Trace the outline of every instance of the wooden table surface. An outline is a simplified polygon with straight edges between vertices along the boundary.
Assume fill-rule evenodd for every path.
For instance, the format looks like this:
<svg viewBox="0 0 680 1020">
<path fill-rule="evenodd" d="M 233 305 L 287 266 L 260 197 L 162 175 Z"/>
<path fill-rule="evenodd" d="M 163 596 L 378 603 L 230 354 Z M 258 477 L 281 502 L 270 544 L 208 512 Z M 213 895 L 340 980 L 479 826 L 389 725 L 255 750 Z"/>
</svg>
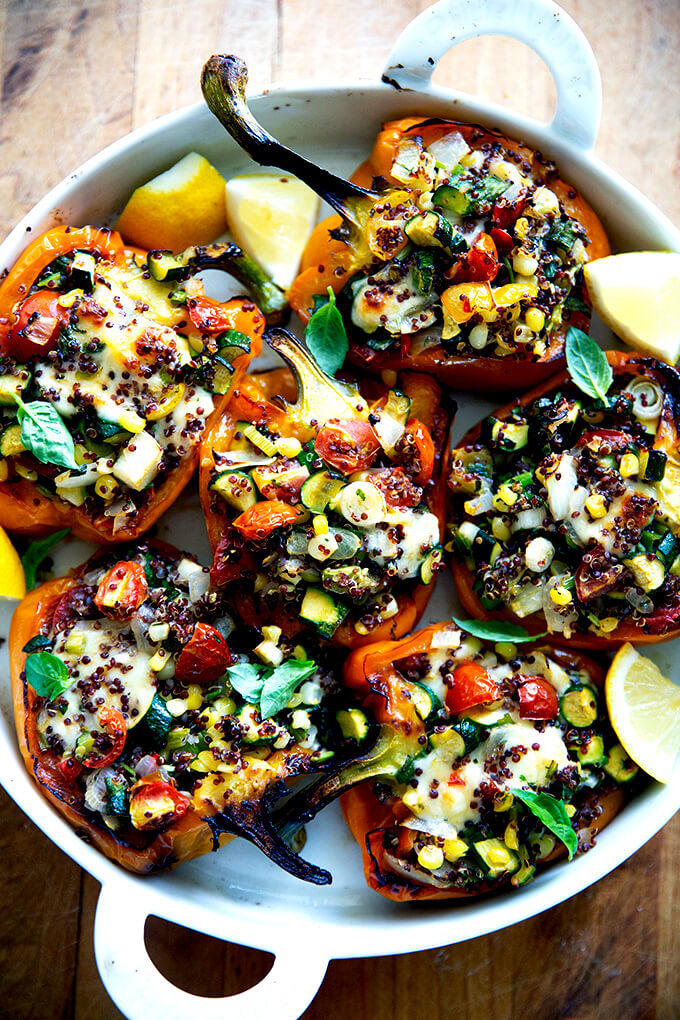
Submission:
<svg viewBox="0 0 680 1020">
<path fill-rule="evenodd" d="M 274 80 L 378 76 L 395 36 L 428 3 L 413 0 L 249 0 L 0 0 L 0 233 L 2 237 L 49 188 L 90 155 L 145 121 L 200 98 L 199 74 L 203 61 L 214 51 L 236 52 L 247 60 L 256 89 Z M 401 957 L 334 962 L 306 1018 L 404 1018 L 423 1012 L 428 1018 L 566 1020 L 676 1020 L 680 1015 L 680 816 L 625 865 L 580 897 L 507 931 L 453 947 Z M 92 930 L 98 885 L 49 842 L 0 789 L 0 1017 L 112 1020 L 121 1016 L 108 998 L 93 963 Z M 680 5 L 674 0 L 569 0 L 564 3 L 588 35 L 602 70 L 605 102 L 597 154 L 640 188 L 673 219 L 680 220 L 680 148 L 677 124 L 680 107 Z M 440 83 L 472 92 L 545 120 L 555 104 L 553 83 L 541 60 L 519 43 L 492 38 L 467 42 L 446 57 L 436 74 Z M 221 995 L 250 987 L 267 972 L 270 958 L 151 919 L 146 933 L 154 961 L 181 986 L 198 994 Z"/>
</svg>

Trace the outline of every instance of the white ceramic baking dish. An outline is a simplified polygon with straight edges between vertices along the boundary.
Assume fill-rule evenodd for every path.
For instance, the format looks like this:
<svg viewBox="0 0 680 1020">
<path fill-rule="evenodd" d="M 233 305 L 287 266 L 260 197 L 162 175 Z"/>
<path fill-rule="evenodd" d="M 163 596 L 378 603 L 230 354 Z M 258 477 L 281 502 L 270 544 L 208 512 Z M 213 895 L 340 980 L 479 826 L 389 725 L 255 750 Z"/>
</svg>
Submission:
<svg viewBox="0 0 680 1020">
<path fill-rule="evenodd" d="M 606 829 L 591 854 L 543 872 L 529 887 L 486 899 L 453 904 L 396 905 L 364 887 L 359 849 L 346 831 L 336 804 L 311 824 L 305 855 L 330 869 L 335 879 L 331 887 L 311 887 L 281 872 L 249 845 L 237 843 L 167 874 L 142 879 L 126 873 L 83 842 L 41 796 L 25 770 L 16 746 L 5 660 L 0 699 L 0 778 L 8 793 L 53 841 L 102 883 L 95 924 L 96 958 L 107 991 L 130 1020 L 171 1020 L 247 1016 L 253 1020 L 297 1018 L 314 997 L 331 958 L 396 954 L 457 943 L 514 924 L 573 896 L 615 868 L 654 835 L 680 806 L 680 771 L 667 787 L 652 785 Z M 254 115 L 283 142 L 336 171 L 348 174 L 367 152 L 381 121 L 401 114 L 424 113 L 451 116 L 496 127 L 554 157 L 565 178 L 581 190 L 602 217 L 615 249 L 680 249 L 680 233 L 642 195 L 591 155 L 600 117 L 600 77 L 590 46 L 572 19 L 549 0 L 443 0 L 420 15 L 402 34 L 390 55 L 382 83 L 353 82 L 320 87 L 282 86 L 250 99 Z M 123 138 L 83 165 L 41 200 L 0 246 L 0 268 L 11 265 L 30 239 L 56 222 L 77 224 L 109 222 L 134 187 L 193 149 L 202 152 L 226 174 L 244 171 L 250 164 L 202 104 L 165 117 Z M 433 87 L 430 78 L 438 60 L 456 43 L 483 33 L 516 37 L 532 47 L 548 64 L 557 85 L 557 110 L 551 125 L 543 125 L 470 97 Z M 144 946 L 144 923 L 150 913 L 233 942 L 270 951 L 277 958 L 266 979 L 250 990 L 227 999 L 201 998 L 180 991 L 157 972 Z M 186 547 L 189 534 L 193 550 L 207 559 L 207 542 L 188 496 L 164 520 L 160 534 Z M 455 431 L 458 435 L 492 406 L 463 395 Z M 442 578 L 428 620 L 445 618 L 452 605 L 452 587 Z M 87 550 L 73 542 L 59 568 L 80 561 Z M 677 643 L 659 648 L 657 658 L 669 670 Z"/>
</svg>

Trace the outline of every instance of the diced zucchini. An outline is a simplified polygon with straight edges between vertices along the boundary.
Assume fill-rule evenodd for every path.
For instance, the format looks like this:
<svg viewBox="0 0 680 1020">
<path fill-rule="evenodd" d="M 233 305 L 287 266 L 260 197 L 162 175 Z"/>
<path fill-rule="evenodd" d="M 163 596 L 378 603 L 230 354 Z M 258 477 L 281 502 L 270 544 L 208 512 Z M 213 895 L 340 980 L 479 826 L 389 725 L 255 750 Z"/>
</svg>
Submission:
<svg viewBox="0 0 680 1020">
<path fill-rule="evenodd" d="M 336 498 L 346 483 L 343 479 L 334 478 L 326 471 L 320 471 L 310 476 L 303 485 L 300 493 L 303 505 L 314 513 L 323 513 L 330 502 Z"/>
<path fill-rule="evenodd" d="M 465 753 L 469 753 L 479 745 L 482 739 L 483 727 L 467 717 L 461 717 L 453 725 L 454 729 L 460 734 L 464 741 L 465 747 Z"/>
<path fill-rule="evenodd" d="M 576 684 L 568 689 L 562 696 L 560 700 L 560 710 L 563 717 L 571 726 L 582 728 L 591 726 L 597 718 L 597 700 L 595 692 L 591 687 L 581 684 Z"/>
<path fill-rule="evenodd" d="M 473 847 L 492 879 L 507 874 L 513 874 L 520 868 L 520 861 L 518 855 L 507 847 L 505 843 L 499 838 L 493 838 L 473 843 Z"/>
<path fill-rule="evenodd" d="M 369 723 L 365 714 L 360 710 L 356 708 L 339 710 L 336 714 L 336 720 L 340 728 L 342 735 L 345 739 L 351 739 L 358 742 L 362 741 L 367 737 L 369 730 Z"/>
<path fill-rule="evenodd" d="M 332 638 L 338 628 L 349 612 L 349 607 L 334 598 L 328 592 L 318 588 L 309 587 L 306 592 L 299 611 L 300 618 L 314 625 L 317 630 L 323 637 Z"/>
<path fill-rule="evenodd" d="M 123 429 L 119 423 L 97 418 L 95 423 L 98 439 L 104 442 L 115 445 L 129 438 L 129 433 Z"/>
<path fill-rule="evenodd" d="M 0 376 L 0 405 L 16 405 L 15 397 L 21 395 L 26 387 L 30 378 L 30 373 L 27 368 L 17 367 L 16 373 L 12 374 L 7 374 Z"/>
<path fill-rule="evenodd" d="M 14 456 L 24 452 L 25 448 L 21 438 L 22 428 L 20 424 L 13 424 L 4 429 L 0 437 L 0 454 L 4 457 Z"/>
<path fill-rule="evenodd" d="M 663 558 L 666 563 L 672 563 L 678 553 L 678 542 L 671 531 L 667 531 L 660 540 L 656 550 L 657 555 Z"/>
<path fill-rule="evenodd" d="M 603 738 L 598 734 L 592 734 L 586 745 L 579 747 L 576 752 L 578 760 L 582 765 L 601 766 L 605 764 L 607 760 L 607 755 L 605 751 Z"/>
<path fill-rule="evenodd" d="M 165 281 L 177 281 L 185 278 L 187 263 L 186 253 L 175 255 L 168 251 L 151 251 L 147 258 L 147 267 L 153 279 L 160 282 Z"/>
<path fill-rule="evenodd" d="M 210 392 L 220 395 L 224 395 L 228 393 L 231 385 L 234 369 L 231 363 L 217 355 L 212 362 L 213 371 L 209 383 Z"/>
<path fill-rule="evenodd" d="M 413 273 L 417 288 L 421 294 L 428 295 L 432 292 L 435 280 L 435 271 L 436 267 L 433 253 L 427 250 L 417 250 L 413 256 Z"/>
<path fill-rule="evenodd" d="M 227 470 L 219 473 L 209 487 L 211 491 L 217 492 L 231 506 L 240 512 L 244 512 L 257 502 L 256 490 L 252 480 L 249 475 L 244 472 Z"/>
<path fill-rule="evenodd" d="M 432 201 L 434 205 L 451 211 L 460 216 L 466 216 L 472 211 L 473 205 L 469 197 L 463 190 L 451 185 L 444 185 L 435 190 L 432 197 Z"/>
<path fill-rule="evenodd" d="M 643 450 L 639 453 L 640 470 L 640 476 L 643 481 L 650 482 L 656 482 L 661 481 L 664 477 L 666 468 L 667 456 L 663 451 L 655 449 Z"/>
<path fill-rule="evenodd" d="M 271 720 L 261 720 L 258 705 L 247 703 L 235 712 L 235 717 L 239 724 L 241 738 L 246 743 L 250 745 L 268 744 L 272 743 L 287 733 L 285 729 Z"/>
<path fill-rule="evenodd" d="M 151 735 L 156 748 L 165 747 L 172 724 L 174 720 L 167 707 L 166 701 L 156 692 L 143 718 L 144 724 Z"/>
<path fill-rule="evenodd" d="M 408 693 L 416 711 L 422 720 L 428 719 L 433 712 L 438 711 L 441 707 L 441 702 L 437 696 L 425 685 L 417 681 L 408 681 L 404 686 Z"/>
<path fill-rule="evenodd" d="M 491 430 L 491 441 L 502 450 L 511 451 L 515 451 L 524 447 L 528 444 L 529 432 L 529 427 L 527 423 L 519 423 L 511 421 L 494 420 Z"/>
<path fill-rule="evenodd" d="M 474 494 L 480 490 L 484 480 L 490 481 L 493 476 L 493 460 L 491 454 L 487 448 L 475 449 L 456 448 L 451 451 L 451 462 L 452 466 L 449 478 L 449 485 L 453 492 L 461 492 Z"/>
<path fill-rule="evenodd" d="M 430 736 L 430 743 L 440 756 L 445 757 L 447 761 L 451 761 L 456 758 L 462 757 L 466 752 L 466 743 L 463 737 L 454 726 L 448 726 L 441 728 L 437 728 Z"/>
<path fill-rule="evenodd" d="M 511 882 L 513 886 L 518 887 L 526 884 L 532 880 L 536 871 L 536 867 L 530 860 L 527 849 L 521 845 L 518 852 L 520 860 L 520 869 L 511 877 Z"/>
<path fill-rule="evenodd" d="M 69 274 L 69 282 L 72 287 L 80 289 L 87 293 L 91 293 L 94 285 L 94 278 L 96 267 L 96 262 L 93 255 L 84 251 L 78 251 L 74 254 L 71 264 Z"/>
<path fill-rule="evenodd" d="M 448 248 L 453 239 L 453 228 L 450 222 L 443 216 L 435 212 L 421 212 L 411 218 L 404 227 L 404 232 L 413 244 L 422 247 L 435 247 Z"/>
<path fill-rule="evenodd" d="M 630 759 L 625 750 L 619 743 L 610 750 L 607 762 L 603 767 L 606 773 L 619 784 L 626 783 L 635 777 L 639 771 L 638 766 Z"/>
<path fill-rule="evenodd" d="M 475 723 L 479 726 L 487 728 L 493 728 L 499 725 L 504 725 L 513 721 L 509 713 L 502 707 L 487 707 L 481 705 L 465 710 L 464 717 Z"/>
<path fill-rule="evenodd" d="M 434 547 L 430 551 L 420 567 L 420 574 L 422 583 L 426 585 L 431 584 L 435 577 L 443 558 L 443 550 L 439 547 Z"/>
<path fill-rule="evenodd" d="M 120 779 L 106 778 L 105 781 L 107 808 L 107 814 L 119 816 L 128 816 L 127 790 L 127 785 L 124 780 Z"/>
<path fill-rule="evenodd" d="M 666 571 L 663 561 L 650 554 L 640 554 L 623 561 L 633 574 L 636 583 L 645 593 L 656 590 L 663 586 Z"/>
<path fill-rule="evenodd" d="M 355 564 L 348 564 L 344 566 L 332 567 L 325 567 L 322 573 L 322 583 L 323 589 L 348 598 L 355 603 L 362 603 L 369 597 L 378 593 L 383 587 L 381 580 L 371 573 L 368 568 Z"/>
</svg>

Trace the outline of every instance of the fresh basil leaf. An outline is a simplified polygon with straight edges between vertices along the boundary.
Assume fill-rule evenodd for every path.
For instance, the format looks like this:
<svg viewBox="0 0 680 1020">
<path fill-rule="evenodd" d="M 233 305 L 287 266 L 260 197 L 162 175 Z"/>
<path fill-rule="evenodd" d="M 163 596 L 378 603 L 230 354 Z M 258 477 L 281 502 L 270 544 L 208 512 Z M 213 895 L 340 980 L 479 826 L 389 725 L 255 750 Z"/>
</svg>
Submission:
<svg viewBox="0 0 680 1020">
<path fill-rule="evenodd" d="M 568 331 L 566 343 L 566 360 L 569 373 L 576 386 L 590 396 L 601 399 L 607 404 L 607 393 L 613 381 L 613 373 L 605 354 L 594 340 L 580 329 L 572 326 Z"/>
<path fill-rule="evenodd" d="M 239 663 L 227 668 L 227 675 L 232 686 L 247 702 L 257 704 L 260 699 L 264 682 L 264 674 L 267 667 L 249 663 Z"/>
<path fill-rule="evenodd" d="M 487 622 L 475 620 L 462 620 L 452 616 L 453 623 L 471 635 L 488 641 L 518 643 L 534 641 L 547 635 L 547 631 L 535 635 L 531 634 L 522 626 L 501 621 L 491 621 Z"/>
<path fill-rule="evenodd" d="M 27 592 L 31 590 L 36 586 L 37 570 L 49 553 L 51 549 L 69 533 L 71 529 L 67 528 L 48 535 L 44 538 L 35 540 L 30 543 L 21 558 L 25 576 Z"/>
<path fill-rule="evenodd" d="M 302 681 L 311 675 L 317 668 L 315 662 L 308 660 L 303 661 L 291 659 L 278 666 L 265 678 L 260 701 L 260 712 L 262 719 L 269 718 L 285 708 L 291 696 Z"/>
<path fill-rule="evenodd" d="M 27 682 L 39 696 L 47 698 L 50 702 L 54 700 L 72 685 L 66 664 L 56 656 L 48 652 L 43 651 L 30 654 L 26 657 L 25 668 Z"/>
<path fill-rule="evenodd" d="M 78 469 L 74 454 L 74 442 L 63 420 L 53 405 L 40 401 L 25 403 L 15 395 L 18 406 L 18 419 L 22 427 L 21 438 L 24 446 L 36 459 L 45 464 L 53 464 L 69 469 Z"/>
<path fill-rule="evenodd" d="M 577 848 L 578 842 L 577 836 L 571 825 L 564 803 L 551 795 L 520 789 L 512 789 L 512 796 L 522 801 L 532 814 L 550 831 L 563 842 L 567 849 L 569 860 L 573 858 Z"/>
<path fill-rule="evenodd" d="M 334 293 L 330 287 L 328 287 L 329 301 L 314 311 L 306 326 L 305 337 L 308 348 L 322 370 L 333 377 L 343 364 L 348 350 L 348 338 L 342 317 L 337 307 Z"/>
</svg>

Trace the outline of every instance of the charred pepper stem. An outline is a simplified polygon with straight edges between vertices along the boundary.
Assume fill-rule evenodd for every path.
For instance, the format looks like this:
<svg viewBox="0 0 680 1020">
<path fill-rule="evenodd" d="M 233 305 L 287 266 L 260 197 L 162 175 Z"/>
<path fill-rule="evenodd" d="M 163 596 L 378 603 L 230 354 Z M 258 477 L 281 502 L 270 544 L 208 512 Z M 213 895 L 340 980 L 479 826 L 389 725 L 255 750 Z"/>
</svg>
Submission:
<svg viewBox="0 0 680 1020">
<path fill-rule="evenodd" d="M 264 272 L 258 264 L 233 243 L 215 243 L 204 246 L 192 246 L 176 256 L 167 251 L 156 250 L 149 252 L 147 259 L 148 270 L 156 281 L 184 281 L 199 271 L 205 269 L 223 270 L 236 278 L 253 293 L 256 302 L 270 325 L 281 322 L 287 305 L 284 293 Z"/>
<path fill-rule="evenodd" d="M 204 66 L 201 78 L 203 95 L 211 111 L 240 146 L 260 165 L 278 167 L 293 174 L 305 183 L 342 216 L 357 227 L 361 226 L 358 207 L 379 197 L 377 193 L 360 188 L 320 167 L 289 149 L 270 135 L 255 119 L 247 106 L 245 91 L 248 78 L 247 65 L 235 55 L 213 55 Z"/>
</svg>

